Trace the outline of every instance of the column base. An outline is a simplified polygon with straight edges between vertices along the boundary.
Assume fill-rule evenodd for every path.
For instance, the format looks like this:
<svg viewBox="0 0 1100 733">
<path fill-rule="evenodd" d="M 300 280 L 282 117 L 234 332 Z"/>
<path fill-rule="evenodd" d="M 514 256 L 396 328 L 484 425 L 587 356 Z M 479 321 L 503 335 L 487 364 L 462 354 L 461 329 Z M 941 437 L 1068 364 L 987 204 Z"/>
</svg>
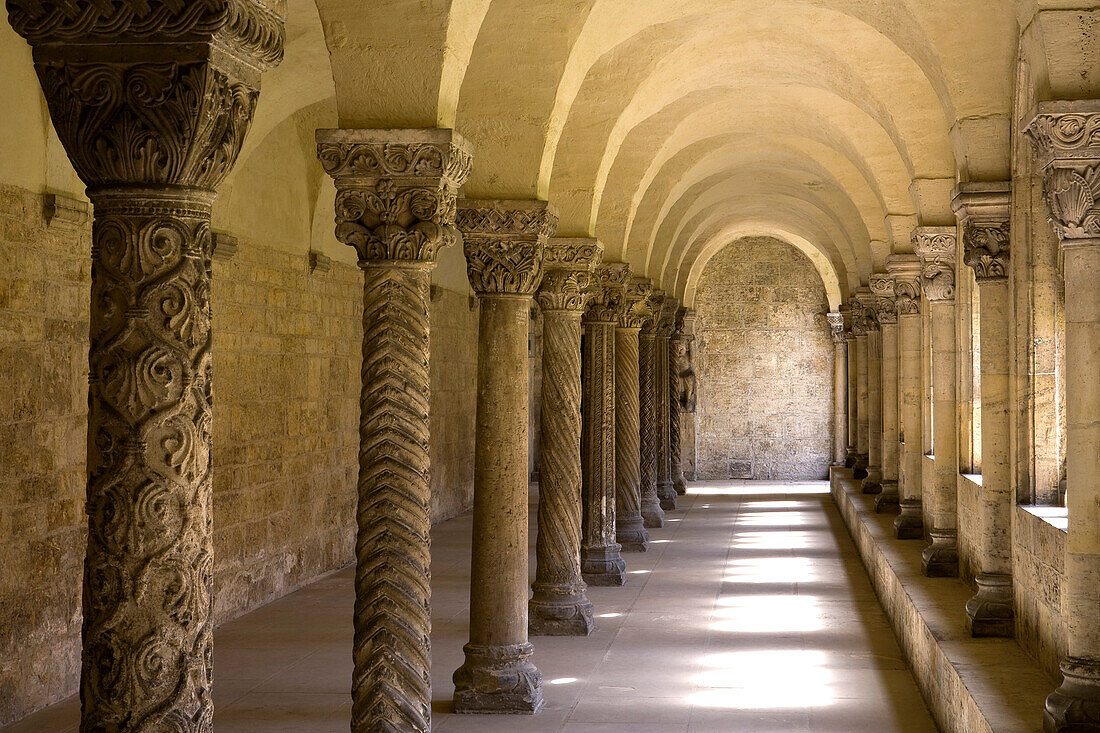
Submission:
<svg viewBox="0 0 1100 733">
<path fill-rule="evenodd" d="M 607 546 L 581 547 L 581 563 L 582 577 L 588 586 L 621 586 L 625 584 L 625 564 L 620 554 L 621 546 L 617 543 Z"/>
<path fill-rule="evenodd" d="M 641 509 L 641 513 L 643 518 L 643 524 L 645 528 L 662 528 L 664 524 L 664 513 L 655 492 L 651 497 L 643 498 Z"/>
<path fill-rule="evenodd" d="M 999 637 L 1010 638 L 1014 636 L 1014 602 L 1011 575 L 999 573 L 980 573 L 975 579 L 978 589 L 977 594 L 966 602 L 967 627 L 973 637 Z"/>
<path fill-rule="evenodd" d="M 682 477 L 674 481 L 673 486 L 674 490 L 677 495 L 686 495 L 686 482 Z"/>
<path fill-rule="evenodd" d="M 929 533 L 932 543 L 923 549 L 922 556 L 922 573 L 927 577 L 958 577 L 958 567 L 957 529 L 945 530 L 931 529 Z"/>
<path fill-rule="evenodd" d="M 533 595 L 529 602 L 529 635 L 538 636 L 588 636 L 596 628 L 593 619 L 594 606 L 585 595 L 586 585 L 581 581 L 574 585 L 562 586 L 536 583 L 533 587 Z"/>
<path fill-rule="evenodd" d="M 881 482 L 881 491 L 876 498 L 874 507 L 875 513 L 896 513 L 899 509 L 899 495 L 898 482 L 895 480 L 885 480 Z"/>
<path fill-rule="evenodd" d="M 621 552 L 644 552 L 648 551 L 649 537 L 642 518 L 639 514 L 636 518 L 618 519 L 616 523 L 616 540 L 621 546 Z"/>
<path fill-rule="evenodd" d="M 880 466 L 869 466 L 866 470 L 867 474 L 863 480 L 861 486 L 862 493 L 870 495 L 879 494 L 882 490 L 881 482 L 882 478 L 882 471 Z"/>
<path fill-rule="evenodd" d="M 846 451 L 845 457 L 843 463 L 844 467 L 849 468 L 854 468 L 857 458 L 857 454 L 855 451 L 855 449 L 850 447 Z"/>
<path fill-rule="evenodd" d="M 1044 733 L 1100 733 L 1100 660 L 1071 657 L 1066 657 L 1060 664 L 1064 682 L 1046 699 L 1044 713 Z"/>
<path fill-rule="evenodd" d="M 529 660 L 534 648 L 529 642 L 515 645 L 492 646 L 464 645 L 465 663 L 452 675 L 455 686 L 454 701 L 454 712 L 460 714 L 535 714 L 543 707 L 542 674 Z"/>
<path fill-rule="evenodd" d="M 921 539 L 924 535 L 922 507 L 920 499 L 901 499 L 899 503 L 899 513 L 894 522 L 894 534 L 897 539 Z"/>
<path fill-rule="evenodd" d="M 657 489 L 657 493 L 659 500 L 661 509 L 665 511 L 672 511 L 677 509 L 677 504 L 676 499 L 677 493 L 673 485 L 670 481 L 669 483 L 658 483 Z"/>
<path fill-rule="evenodd" d="M 855 461 L 852 466 L 854 479 L 863 479 L 867 477 L 868 473 L 867 469 L 868 465 L 868 454 L 856 454 Z"/>
</svg>

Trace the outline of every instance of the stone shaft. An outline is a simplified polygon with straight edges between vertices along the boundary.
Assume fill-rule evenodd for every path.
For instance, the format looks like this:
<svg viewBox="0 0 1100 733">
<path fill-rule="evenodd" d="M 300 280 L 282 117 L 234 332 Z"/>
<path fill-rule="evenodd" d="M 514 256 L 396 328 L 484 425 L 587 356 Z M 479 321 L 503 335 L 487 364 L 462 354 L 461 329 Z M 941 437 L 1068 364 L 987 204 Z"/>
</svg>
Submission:
<svg viewBox="0 0 1100 733">
<path fill-rule="evenodd" d="M 834 382 L 833 386 L 834 402 L 834 466 L 844 466 L 848 441 L 847 427 L 847 347 L 844 335 L 844 318 L 842 313 L 828 313 L 834 344 Z"/>
<path fill-rule="evenodd" d="M 639 352 L 639 327 L 620 327 L 615 332 L 615 379 L 616 517 L 617 539 L 625 552 L 645 552 L 648 548 L 648 533 L 644 526 L 641 510 L 640 475 Z"/>
<path fill-rule="evenodd" d="M 899 366 L 898 357 L 899 351 L 897 322 L 880 324 L 882 349 L 881 369 L 882 459 L 882 492 L 876 502 L 876 511 L 891 511 L 897 508 L 898 496 L 899 456 L 899 444 L 898 440 L 899 426 L 898 374 Z M 893 302 L 889 307 L 893 311 Z"/>
<path fill-rule="evenodd" d="M 670 438 L 670 471 L 676 495 L 684 495 L 686 491 L 686 483 L 683 470 L 681 446 L 682 430 L 681 422 L 684 414 L 682 407 L 684 387 L 681 375 L 688 367 L 688 339 L 678 327 L 670 339 Z"/>
<path fill-rule="evenodd" d="M 863 493 L 876 493 L 881 492 L 883 427 L 882 414 L 883 399 L 882 384 L 882 345 L 881 330 L 877 325 L 873 328 L 869 328 L 867 335 L 867 353 L 868 357 L 867 374 L 868 436 L 868 475 L 863 482 Z"/>
<path fill-rule="evenodd" d="M 858 436 L 858 355 L 857 340 L 855 335 L 850 329 L 846 336 L 847 366 L 847 379 L 846 400 L 847 404 L 848 444 L 846 450 L 845 464 L 849 467 L 853 467 L 856 461 L 858 450 L 857 442 Z"/>
<path fill-rule="evenodd" d="M 657 337 L 652 325 L 648 325 L 639 333 L 639 433 L 641 510 L 645 528 L 661 528 L 664 523 L 664 516 L 657 490 L 658 455 L 657 436 L 657 410 L 656 347 Z"/>
<path fill-rule="evenodd" d="M 672 368 L 670 348 L 670 338 L 678 302 L 671 298 L 667 298 L 663 309 L 661 326 L 658 332 L 655 357 L 656 387 L 657 458 L 658 462 L 657 493 L 662 509 L 668 511 L 676 509 L 676 493 L 672 479 L 671 458 L 671 372 Z"/>
<path fill-rule="evenodd" d="M 857 401 L 856 450 L 863 468 L 867 467 L 869 458 L 870 414 L 868 373 L 870 360 L 867 333 L 864 327 L 858 332 L 856 337 Z"/>
<path fill-rule="evenodd" d="M 921 383 L 922 339 L 922 318 L 919 312 L 904 313 L 899 310 L 898 321 L 899 347 L 899 477 L 899 502 L 902 512 L 895 522 L 895 534 L 899 539 L 923 537 L 922 500 L 922 402 Z"/>
</svg>

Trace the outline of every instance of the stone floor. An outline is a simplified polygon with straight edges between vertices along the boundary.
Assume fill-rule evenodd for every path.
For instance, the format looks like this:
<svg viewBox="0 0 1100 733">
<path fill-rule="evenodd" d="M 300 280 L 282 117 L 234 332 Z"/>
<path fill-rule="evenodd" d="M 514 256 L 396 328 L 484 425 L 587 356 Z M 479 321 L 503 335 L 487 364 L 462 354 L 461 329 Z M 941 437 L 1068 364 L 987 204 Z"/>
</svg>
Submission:
<svg viewBox="0 0 1100 733">
<path fill-rule="evenodd" d="M 729 482 L 694 485 L 664 529 L 653 530 L 650 553 L 627 555 L 629 582 L 625 588 L 590 588 L 600 628 L 589 639 L 535 637 L 535 661 L 545 675 L 546 709 L 536 717 L 457 716 L 450 713 L 451 673 L 460 664 L 467 631 L 470 515 L 446 522 L 435 529 L 433 574 L 434 732 L 701 733 L 829 731 L 886 733 L 936 731 L 828 491 L 828 483 Z M 347 568 L 219 629 L 215 637 L 217 733 L 344 733 L 350 713 L 351 571 Z M 3 733 L 66 733 L 77 730 L 75 697 L 5 729 Z"/>
</svg>

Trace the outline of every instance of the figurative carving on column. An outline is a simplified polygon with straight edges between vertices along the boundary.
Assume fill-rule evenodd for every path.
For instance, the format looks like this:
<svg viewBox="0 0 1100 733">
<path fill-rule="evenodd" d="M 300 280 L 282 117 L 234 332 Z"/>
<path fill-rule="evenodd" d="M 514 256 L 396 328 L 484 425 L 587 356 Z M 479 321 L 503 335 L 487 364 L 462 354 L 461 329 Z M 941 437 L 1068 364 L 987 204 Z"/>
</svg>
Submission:
<svg viewBox="0 0 1100 733">
<path fill-rule="evenodd" d="M 671 462 L 671 384 L 673 380 L 673 358 L 670 346 L 670 341 L 675 324 L 676 314 L 679 309 L 679 300 L 667 295 L 663 302 L 657 328 L 657 346 L 655 367 L 657 372 L 656 395 L 657 454 L 658 458 L 657 477 L 657 492 L 661 508 L 668 511 L 676 509 L 676 493 L 672 479 Z"/>
<path fill-rule="evenodd" d="M 675 324 L 670 340 L 670 470 L 674 490 L 677 495 L 684 495 L 686 491 L 686 484 L 683 471 L 681 442 L 682 438 L 682 429 L 681 425 L 683 409 L 682 404 L 684 385 L 683 375 L 688 369 L 688 349 L 690 337 L 684 333 L 682 315 L 688 310 L 682 307 L 677 309 Z"/>
<path fill-rule="evenodd" d="M 355 249 L 364 278 L 360 426 L 352 692 L 352 731 L 371 731 L 385 726 L 426 733 L 430 728 L 430 524 L 430 278 L 439 251 L 456 241 L 454 222 L 458 189 L 470 173 L 470 145 L 452 130 L 346 130 L 318 130 L 318 158 L 336 185 L 336 238 Z"/>
<path fill-rule="evenodd" d="M 645 526 L 649 528 L 661 528 L 664 523 L 664 514 L 657 491 L 658 469 L 657 404 L 657 334 L 664 298 L 663 291 L 653 290 L 647 299 L 647 309 L 650 315 L 639 334 L 639 405 L 641 510 Z"/>
<path fill-rule="evenodd" d="M 534 649 L 528 640 L 528 324 L 530 300 L 542 278 L 545 243 L 558 222 L 553 208 L 543 201 L 494 201 L 465 199 L 459 202 L 456 223 L 463 236 L 468 278 L 479 301 L 478 380 L 474 478 L 474 527 L 471 574 L 470 641 L 464 646 L 465 662 L 454 674 L 456 713 L 536 713 L 543 705 L 541 675 L 530 659 Z"/>
<path fill-rule="evenodd" d="M 243 0 L 206 4 L 153 3 L 154 18 L 143 17 L 128 3 L 62 2 L 58 0 L 7 0 L 9 22 L 33 47 L 34 64 L 56 131 L 93 204 L 88 415 L 87 552 L 84 565 L 81 731 L 212 730 L 212 546 L 211 427 L 213 416 L 210 217 L 215 191 L 234 165 L 256 108 L 261 72 L 281 61 L 284 35 L 282 17 Z"/>
<path fill-rule="evenodd" d="M 641 511 L 641 476 L 640 430 L 639 331 L 651 317 L 648 301 L 652 289 L 648 279 L 635 276 L 628 283 L 616 331 L 616 455 L 617 539 L 624 551 L 643 552 L 648 550 L 648 536 Z"/>
<path fill-rule="evenodd" d="M 1068 624 L 1068 655 L 1061 661 L 1062 683 L 1046 700 L 1044 726 L 1046 732 L 1100 731 L 1100 583 L 1100 528 L 1097 524 L 1095 508 L 1100 499 L 1100 448 L 1097 444 L 1096 424 L 1100 419 L 1100 390 L 1097 386 L 1095 357 L 1100 351 L 1100 288 L 1096 279 L 1100 268 L 1100 100 L 1041 102 L 1026 128 L 1044 175 L 1043 186 L 1051 216 L 1050 221 L 1061 242 L 1064 259 L 1065 286 L 1066 480 L 1070 544 L 1065 555 L 1066 580 L 1063 589 L 1063 608 Z"/>
<path fill-rule="evenodd" d="M 931 317 L 934 479 L 931 483 L 932 494 L 923 498 L 933 523 L 929 531 L 931 542 L 922 553 L 922 569 L 927 576 L 958 576 L 957 519 L 958 444 L 956 404 L 957 375 L 956 370 L 956 341 L 955 282 L 956 231 L 954 227 L 917 227 L 912 236 L 914 250 L 921 260 L 921 283 L 923 296 L 929 301 Z"/>
<path fill-rule="evenodd" d="M 580 553 L 582 516 L 581 495 L 581 318 L 592 296 L 593 270 L 602 257 L 602 247 L 593 239 L 552 239 L 546 248 L 544 278 L 536 296 L 543 314 L 543 362 L 541 427 L 542 432 L 538 518 L 536 578 L 529 603 L 531 635 L 588 635 L 593 629 L 593 607 L 586 594 L 586 585 L 581 576 Z"/>
</svg>

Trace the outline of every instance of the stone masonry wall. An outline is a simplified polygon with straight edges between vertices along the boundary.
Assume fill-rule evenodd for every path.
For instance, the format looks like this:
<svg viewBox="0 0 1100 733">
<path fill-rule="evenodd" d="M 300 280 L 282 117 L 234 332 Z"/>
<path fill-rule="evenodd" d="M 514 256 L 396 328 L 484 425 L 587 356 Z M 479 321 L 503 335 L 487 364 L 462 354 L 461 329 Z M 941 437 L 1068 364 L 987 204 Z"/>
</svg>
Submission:
<svg viewBox="0 0 1100 733">
<path fill-rule="evenodd" d="M 696 298 L 699 321 L 696 341 L 699 388 L 696 433 L 699 479 L 823 479 L 831 462 L 833 344 L 824 315 L 828 308 L 823 284 L 810 260 L 792 246 L 770 238 L 747 238 L 732 244 L 710 259 L 701 278 Z"/>
<path fill-rule="evenodd" d="M 1065 581 L 1064 559 L 1067 533 L 1020 507 L 1014 507 L 1012 544 L 1013 558 L 1013 587 L 1016 611 L 1016 638 L 1021 647 L 1055 680 L 1061 679 L 1058 663 L 1068 652 L 1068 631 L 1063 610 L 1062 591 Z"/>
<path fill-rule="evenodd" d="M 215 260 L 213 285 L 215 394 L 214 451 L 215 613 L 218 624 L 281 596 L 352 560 L 357 459 L 362 279 L 356 267 L 334 263 L 330 271 L 310 273 L 306 253 L 289 253 L 242 240 L 232 260 Z M 79 677 L 81 582 L 85 540 L 85 482 L 90 225 L 70 233 L 43 224 L 41 195 L 18 188 L 0 186 L 0 444 L 0 628 L 0 726 L 74 693 Z M 435 522 L 465 511 L 472 503 L 477 317 L 465 295 L 439 288 L 432 304 L 432 515 Z"/>
</svg>

